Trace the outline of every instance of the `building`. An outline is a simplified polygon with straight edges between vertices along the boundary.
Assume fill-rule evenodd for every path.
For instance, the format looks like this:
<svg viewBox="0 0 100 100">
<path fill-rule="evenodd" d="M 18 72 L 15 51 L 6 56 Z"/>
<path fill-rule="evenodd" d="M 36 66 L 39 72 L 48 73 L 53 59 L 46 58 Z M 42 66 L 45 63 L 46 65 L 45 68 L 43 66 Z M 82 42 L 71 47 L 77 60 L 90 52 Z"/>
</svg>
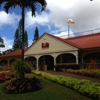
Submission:
<svg viewBox="0 0 100 100">
<path fill-rule="evenodd" d="M 94 59 L 96 61 L 98 68 L 100 65 L 100 33 L 93 34 L 81 36 L 75 37 L 65 39 L 46 33 L 44 33 L 38 40 L 33 43 L 30 47 L 25 49 L 24 57 L 25 59 L 26 60 L 39 70 L 47 68 L 47 70 L 55 70 L 55 68 L 54 66 L 58 64 L 76 64 L 80 65 L 80 68 L 86 68 L 90 62 L 91 59 Z M 6 55 L 0 56 L 0 59 L 1 65 L 4 60 L 8 66 L 13 60 L 15 60 L 17 58 L 21 58 L 21 50 L 14 52 Z"/>
</svg>

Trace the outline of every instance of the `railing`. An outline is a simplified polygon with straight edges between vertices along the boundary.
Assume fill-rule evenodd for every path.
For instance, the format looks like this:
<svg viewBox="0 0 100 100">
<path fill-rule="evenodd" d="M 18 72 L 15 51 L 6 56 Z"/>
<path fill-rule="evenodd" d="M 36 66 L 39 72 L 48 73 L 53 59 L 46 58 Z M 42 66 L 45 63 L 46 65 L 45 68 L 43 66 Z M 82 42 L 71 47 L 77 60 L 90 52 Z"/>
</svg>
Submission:
<svg viewBox="0 0 100 100">
<path fill-rule="evenodd" d="M 80 32 L 71 33 L 73 34 L 68 34 L 60 36 L 62 38 L 70 38 L 75 37 L 88 35 L 93 34 L 100 33 L 100 28 L 96 28 L 98 29 L 89 30 Z"/>
</svg>

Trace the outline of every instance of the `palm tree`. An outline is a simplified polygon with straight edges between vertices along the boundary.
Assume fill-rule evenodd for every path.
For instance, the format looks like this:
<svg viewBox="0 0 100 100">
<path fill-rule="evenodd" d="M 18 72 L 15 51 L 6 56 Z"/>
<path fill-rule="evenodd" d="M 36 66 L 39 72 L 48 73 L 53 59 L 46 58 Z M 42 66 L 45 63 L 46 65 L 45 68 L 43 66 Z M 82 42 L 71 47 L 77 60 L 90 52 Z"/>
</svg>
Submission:
<svg viewBox="0 0 100 100">
<path fill-rule="evenodd" d="M 45 0 L 0 0 L 0 7 L 3 3 L 4 4 L 4 8 L 6 13 L 7 13 L 7 15 L 10 8 L 16 8 L 14 7 L 19 6 L 21 9 L 22 23 L 23 28 L 22 31 L 22 58 L 24 61 L 24 25 L 25 15 L 24 17 L 25 13 L 25 8 L 31 9 L 32 12 L 32 16 L 36 16 L 35 11 L 36 11 L 36 7 L 37 3 L 39 5 L 41 5 L 41 11 L 43 11 L 45 9 L 47 4 Z"/>
<path fill-rule="evenodd" d="M 1 48 L 5 47 L 4 42 L 4 41 L 0 36 L 0 47 L 3 47 Z"/>
</svg>

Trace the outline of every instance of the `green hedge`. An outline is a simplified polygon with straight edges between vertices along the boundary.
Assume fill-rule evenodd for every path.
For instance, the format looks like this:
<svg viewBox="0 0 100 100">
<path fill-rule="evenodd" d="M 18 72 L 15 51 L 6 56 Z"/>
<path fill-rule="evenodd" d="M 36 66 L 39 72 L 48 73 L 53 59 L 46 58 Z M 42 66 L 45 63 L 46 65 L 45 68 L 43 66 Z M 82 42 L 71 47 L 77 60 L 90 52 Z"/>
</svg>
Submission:
<svg viewBox="0 0 100 100">
<path fill-rule="evenodd" d="M 83 79 L 81 80 L 70 77 L 59 75 L 53 75 L 49 73 L 45 72 L 44 72 L 33 70 L 32 72 L 37 75 L 39 75 L 45 78 L 54 82 L 56 82 L 62 85 L 67 86 L 67 87 L 72 89 L 86 96 L 88 96 L 95 99 L 95 100 L 99 100 L 100 98 L 100 83 L 94 83 L 88 80 Z"/>
</svg>

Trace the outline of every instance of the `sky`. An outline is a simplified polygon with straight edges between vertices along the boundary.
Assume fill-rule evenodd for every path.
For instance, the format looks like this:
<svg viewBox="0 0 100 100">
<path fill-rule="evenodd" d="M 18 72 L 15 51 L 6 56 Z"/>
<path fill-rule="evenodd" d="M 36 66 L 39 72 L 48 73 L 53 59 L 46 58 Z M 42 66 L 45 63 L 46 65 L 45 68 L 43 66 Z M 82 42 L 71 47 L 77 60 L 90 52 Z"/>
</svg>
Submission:
<svg viewBox="0 0 100 100">
<path fill-rule="evenodd" d="M 93 33 L 100 32 L 100 0 L 92 0 L 94 1 L 86 0 L 45 0 L 47 1 L 47 5 L 46 9 L 42 12 L 41 13 L 40 8 L 41 7 L 37 6 L 36 17 L 32 16 L 34 17 L 31 16 L 31 12 L 29 9 L 25 11 L 25 30 L 27 31 L 28 35 L 28 41 L 29 45 L 31 45 L 33 41 L 34 37 L 34 32 L 36 27 L 38 27 L 39 35 L 40 37 L 44 32 L 54 35 L 59 36 L 63 38 L 67 38 L 68 34 L 68 18 L 72 19 L 75 23 L 73 24 L 69 24 L 69 29 L 70 37 L 82 35 Z M 8 49 L 11 49 L 14 41 L 14 37 L 16 29 L 18 28 L 18 24 L 21 17 L 21 10 L 20 8 L 10 9 L 8 14 L 6 14 L 2 6 L 0 9 L 0 35 L 4 40 L 5 48 L 0 48 L 0 51 L 4 51 Z"/>
</svg>

